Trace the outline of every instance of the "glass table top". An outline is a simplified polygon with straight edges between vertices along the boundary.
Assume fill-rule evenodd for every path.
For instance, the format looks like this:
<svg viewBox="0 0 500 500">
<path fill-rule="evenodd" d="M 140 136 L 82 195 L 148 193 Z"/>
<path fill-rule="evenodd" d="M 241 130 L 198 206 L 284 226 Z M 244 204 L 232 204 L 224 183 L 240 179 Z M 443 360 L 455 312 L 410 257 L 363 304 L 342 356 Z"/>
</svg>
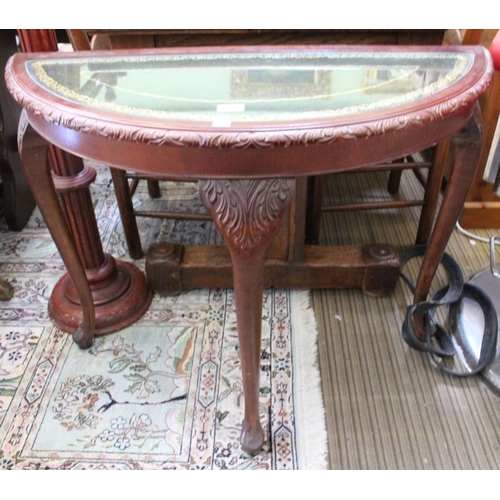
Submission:
<svg viewBox="0 0 500 500">
<path fill-rule="evenodd" d="M 30 78 L 48 92 L 67 102 L 106 112 L 173 121 L 204 122 L 219 127 L 231 127 L 234 123 L 296 121 L 334 118 L 404 105 L 437 93 L 461 79 L 471 69 L 475 54 L 464 51 L 354 51 L 302 50 L 280 52 L 162 53 L 134 55 L 70 57 L 26 60 L 25 67 Z"/>
</svg>

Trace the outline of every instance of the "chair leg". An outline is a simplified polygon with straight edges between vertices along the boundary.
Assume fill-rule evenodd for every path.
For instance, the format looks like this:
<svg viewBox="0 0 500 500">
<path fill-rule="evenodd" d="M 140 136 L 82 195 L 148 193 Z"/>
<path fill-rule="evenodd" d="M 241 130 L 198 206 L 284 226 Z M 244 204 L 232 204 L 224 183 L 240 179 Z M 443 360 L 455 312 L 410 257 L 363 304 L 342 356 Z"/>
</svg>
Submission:
<svg viewBox="0 0 500 500">
<path fill-rule="evenodd" d="M 319 238 L 321 219 L 324 176 L 316 176 L 307 178 L 307 197 L 305 241 L 309 244 L 316 244 L 319 242 Z"/>
<path fill-rule="evenodd" d="M 161 192 L 160 188 L 159 183 L 157 180 L 149 179 L 147 180 L 148 192 L 149 196 L 154 199 L 156 198 L 160 198 L 161 196 Z"/>
<path fill-rule="evenodd" d="M 397 194 L 399 190 L 401 181 L 402 174 L 402 170 L 391 170 L 389 176 L 388 184 L 387 188 L 389 193 L 393 195 Z"/>
<path fill-rule="evenodd" d="M 134 259 L 139 259 L 143 257 L 143 251 L 133 206 L 129 184 L 124 171 L 114 168 L 110 168 L 119 210 L 124 232 L 124 234 L 130 257 Z"/>
</svg>

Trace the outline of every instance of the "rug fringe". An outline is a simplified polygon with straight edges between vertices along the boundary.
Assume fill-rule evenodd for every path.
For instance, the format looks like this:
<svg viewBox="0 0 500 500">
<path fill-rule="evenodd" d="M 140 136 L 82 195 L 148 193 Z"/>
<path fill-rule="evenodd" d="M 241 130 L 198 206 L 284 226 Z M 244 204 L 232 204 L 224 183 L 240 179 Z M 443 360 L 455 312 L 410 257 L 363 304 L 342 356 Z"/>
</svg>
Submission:
<svg viewBox="0 0 500 500">
<path fill-rule="evenodd" d="M 301 430 L 297 437 L 297 446 L 300 469 L 319 470 L 328 469 L 328 445 L 325 412 L 322 394 L 321 380 L 318 362 L 318 333 L 316 319 L 311 304 L 310 291 L 295 291 L 290 292 L 293 323 L 301 326 L 293 331 L 295 335 L 293 345 L 294 372 L 296 393 L 294 394 L 297 408 L 295 415 L 297 422 L 296 428 Z"/>
</svg>

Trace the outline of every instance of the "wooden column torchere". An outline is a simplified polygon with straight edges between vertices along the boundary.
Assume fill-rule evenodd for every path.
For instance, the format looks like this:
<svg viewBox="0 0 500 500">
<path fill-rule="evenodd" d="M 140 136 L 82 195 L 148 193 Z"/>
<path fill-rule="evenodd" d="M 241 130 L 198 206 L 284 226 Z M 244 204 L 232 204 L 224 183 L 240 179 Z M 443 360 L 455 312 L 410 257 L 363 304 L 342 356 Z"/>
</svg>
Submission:
<svg viewBox="0 0 500 500">
<path fill-rule="evenodd" d="M 142 272 L 131 264 L 117 260 L 103 250 L 89 188 L 96 176 L 95 169 L 85 165 L 82 159 L 47 143 L 45 156 L 49 155 L 54 186 L 58 194 L 70 234 L 89 283 L 94 305 L 95 321 L 93 334 L 99 335 L 117 331 L 133 323 L 145 313 L 152 299 L 152 293 Z M 49 313 L 51 318 L 58 327 L 73 334 L 78 328 L 82 320 L 82 304 L 71 278 L 66 273 L 54 287 L 49 303 Z M 24 52 L 57 51 L 58 49 L 53 30 L 18 30 L 22 47 Z M 25 141 L 19 149 L 30 150 L 31 144 L 39 142 L 35 139 Z M 19 143 L 23 142 L 23 131 L 26 127 L 21 124 Z M 87 344 L 87 340 L 79 343 Z"/>
<path fill-rule="evenodd" d="M 134 322 L 142 316 L 149 306 L 152 296 L 143 274 L 132 264 L 117 260 L 103 250 L 89 188 L 96 176 L 95 169 L 84 165 L 82 160 L 57 148 L 50 148 L 53 167 L 52 175 L 55 188 L 59 195 L 66 219 L 78 253 L 88 279 L 95 307 L 95 335 L 114 332 Z M 81 303 L 70 277 L 66 274 L 58 281 L 52 293 L 49 304 L 49 313 L 54 322 L 64 331 L 73 332 L 78 326 L 81 320 Z"/>
</svg>

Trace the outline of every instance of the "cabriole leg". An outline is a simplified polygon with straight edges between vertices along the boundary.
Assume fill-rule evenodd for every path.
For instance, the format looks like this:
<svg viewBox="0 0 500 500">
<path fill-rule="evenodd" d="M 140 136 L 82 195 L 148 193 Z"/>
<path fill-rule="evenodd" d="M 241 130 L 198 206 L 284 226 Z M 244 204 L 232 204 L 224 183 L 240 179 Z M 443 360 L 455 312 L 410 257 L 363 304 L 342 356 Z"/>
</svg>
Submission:
<svg viewBox="0 0 500 500">
<path fill-rule="evenodd" d="M 224 238 L 229 248 L 233 269 L 236 310 L 245 406 L 241 437 L 242 449 L 251 454 L 255 454 L 260 450 L 264 442 L 264 434 L 259 415 L 259 389 L 264 263 L 265 254 L 269 244 L 278 227 L 286 208 L 292 200 L 295 192 L 295 181 L 291 179 L 266 179 L 262 180 L 211 180 L 198 182 L 201 198 L 212 216 L 217 228 Z"/>
</svg>

